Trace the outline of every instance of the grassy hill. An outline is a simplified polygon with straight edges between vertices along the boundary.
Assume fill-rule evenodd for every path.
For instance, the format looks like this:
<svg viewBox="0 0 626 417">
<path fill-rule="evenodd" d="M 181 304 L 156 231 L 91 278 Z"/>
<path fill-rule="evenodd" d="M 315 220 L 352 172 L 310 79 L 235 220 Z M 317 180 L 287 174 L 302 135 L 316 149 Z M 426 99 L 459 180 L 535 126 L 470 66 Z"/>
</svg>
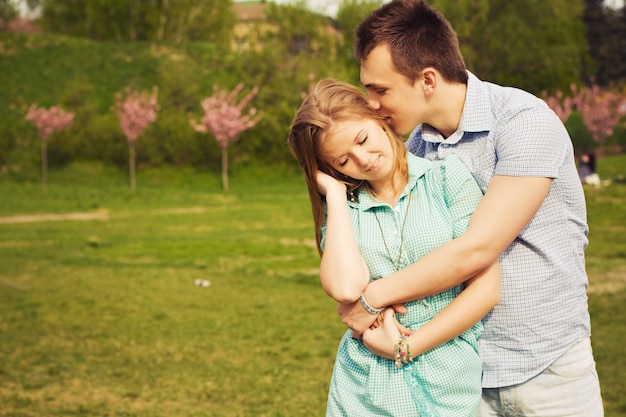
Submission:
<svg viewBox="0 0 626 417">
<path fill-rule="evenodd" d="M 292 164 L 285 142 L 293 113 L 301 101 L 301 93 L 309 88 L 309 74 L 314 73 L 321 77 L 328 73 L 342 74 L 341 64 L 317 59 L 308 55 L 283 56 L 280 47 L 258 52 L 239 53 L 223 49 L 206 41 L 180 44 L 126 43 L 109 43 L 56 35 L 7 33 L 0 32 L 0 173 L 18 178 L 39 164 L 39 140 L 33 125 L 23 119 L 31 103 L 46 107 L 57 105 L 76 114 L 72 127 L 50 136 L 48 147 L 50 167 L 61 166 L 73 161 L 91 160 L 124 167 L 127 160 L 127 145 L 113 109 L 116 93 L 121 92 L 128 86 L 136 90 L 145 90 L 158 86 L 160 111 L 157 119 L 138 140 L 137 147 L 138 163 L 145 166 L 193 166 L 218 171 L 220 164 L 220 149 L 213 137 L 195 132 L 189 125 L 188 115 L 201 116 L 201 99 L 213 94 L 213 85 L 232 90 L 239 82 L 244 84 L 242 95 L 259 85 L 260 91 L 251 104 L 262 112 L 263 118 L 258 125 L 242 134 L 239 140 L 231 145 L 231 162 L 243 164 L 256 161 Z"/>
</svg>

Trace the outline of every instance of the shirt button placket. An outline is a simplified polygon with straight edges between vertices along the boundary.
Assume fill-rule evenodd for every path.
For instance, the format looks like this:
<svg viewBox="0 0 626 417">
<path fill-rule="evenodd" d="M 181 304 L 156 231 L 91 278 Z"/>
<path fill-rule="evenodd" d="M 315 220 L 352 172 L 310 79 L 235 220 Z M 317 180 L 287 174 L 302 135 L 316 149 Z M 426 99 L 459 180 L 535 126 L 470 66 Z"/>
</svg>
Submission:
<svg viewBox="0 0 626 417">
<path fill-rule="evenodd" d="M 447 143 L 441 143 L 439 144 L 438 149 L 438 159 L 443 159 L 449 155 L 451 150 L 451 145 Z"/>
</svg>

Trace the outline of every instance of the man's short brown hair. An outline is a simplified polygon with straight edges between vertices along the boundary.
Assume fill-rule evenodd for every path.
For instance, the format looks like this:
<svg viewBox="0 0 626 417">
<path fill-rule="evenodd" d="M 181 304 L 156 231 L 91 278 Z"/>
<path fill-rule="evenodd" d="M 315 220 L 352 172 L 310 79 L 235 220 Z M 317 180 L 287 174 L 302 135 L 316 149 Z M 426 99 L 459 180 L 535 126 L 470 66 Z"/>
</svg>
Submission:
<svg viewBox="0 0 626 417">
<path fill-rule="evenodd" d="M 386 44 L 389 46 L 393 65 L 397 71 L 412 80 L 417 79 L 423 68 L 432 67 L 439 71 L 447 81 L 467 83 L 468 76 L 463 57 L 460 51 L 457 35 L 445 17 L 439 12 L 421 0 L 393 0 L 371 13 L 357 28 L 354 52 L 358 61 L 361 65 L 367 58 L 372 50 L 378 46 Z"/>
</svg>

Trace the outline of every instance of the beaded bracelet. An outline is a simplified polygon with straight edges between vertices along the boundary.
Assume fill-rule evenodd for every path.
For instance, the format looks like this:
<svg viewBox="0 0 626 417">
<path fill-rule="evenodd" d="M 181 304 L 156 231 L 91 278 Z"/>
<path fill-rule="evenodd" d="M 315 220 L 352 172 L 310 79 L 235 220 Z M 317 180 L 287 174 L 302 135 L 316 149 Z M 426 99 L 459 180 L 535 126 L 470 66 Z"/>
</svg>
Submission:
<svg viewBox="0 0 626 417">
<path fill-rule="evenodd" d="M 408 342 L 408 337 L 405 335 L 401 335 L 398 340 L 394 347 L 394 354 L 395 364 L 397 368 L 401 367 L 405 364 L 411 362 L 413 358 L 410 349 L 410 345 Z"/>
<path fill-rule="evenodd" d="M 363 294 L 362 294 L 359 299 L 362 305 L 367 312 L 371 314 L 377 315 L 383 312 L 384 308 L 382 308 L 378 309 L 371 306 L 369 304 L 366 300 Z"/>
</svg>

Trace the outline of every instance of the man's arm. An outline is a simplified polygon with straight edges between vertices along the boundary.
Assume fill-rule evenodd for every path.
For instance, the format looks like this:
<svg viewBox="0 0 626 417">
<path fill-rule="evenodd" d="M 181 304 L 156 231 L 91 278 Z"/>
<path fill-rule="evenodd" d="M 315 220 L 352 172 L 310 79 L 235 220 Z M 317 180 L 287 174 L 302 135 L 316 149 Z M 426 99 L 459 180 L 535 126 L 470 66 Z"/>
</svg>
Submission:
<svg viewBox="0 0 626 417">
<path fill-rule="evenodd" d="M 412 355 L 416 357 L 458 336 L 479 322 L 500 300 L 500 286 L 499 265 L 498 261 L 484 271 L 466 282 L 466 287 L 457 297 L 433 318 L 409 336 Z M 373 330 L 369 330 L 363 333 L 363 341 L 370 351 L 376 355 L 390 359 L 394 358 L 394 344 L 401 332 L 395 328 L 393 322 L 394 318 L 386 313 L 385 318 L 382 326 Z"/>
<path fill-rule="evenodd" d="M 389 276 L 370 283 L 363 294 L 372 307 L 381 307 L 422 298 L 442 291 L 466 281 L 487 268 L 496 261 L 501 252 L 509 245 L 538 211 L 549 191 L 552 183 L 552 178 L 534 177 L 494 176 L 483 199 L 472 216 L 467 231 L 462 235 L 431 252 L 412 265 Z M 342 317 L 343 322 L 358 334 L 367 329 L 375 317 L 366 312 L 359 303 L 340 304 L 337 310 Z"/>
</svg>

